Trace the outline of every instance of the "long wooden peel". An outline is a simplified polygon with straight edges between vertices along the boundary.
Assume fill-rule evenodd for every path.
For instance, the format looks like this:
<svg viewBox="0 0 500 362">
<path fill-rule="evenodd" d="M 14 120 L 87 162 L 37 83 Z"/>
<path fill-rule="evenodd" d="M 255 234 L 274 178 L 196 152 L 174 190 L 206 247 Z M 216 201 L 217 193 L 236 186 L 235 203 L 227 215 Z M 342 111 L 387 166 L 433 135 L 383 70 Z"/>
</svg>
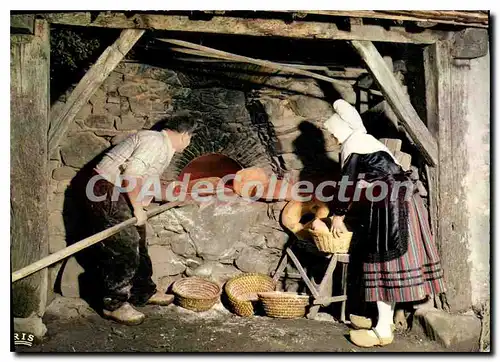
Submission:
<svg viewBox="0 0 500 362">
<path fill-rule="evenodd" d="M 135 216 L 121 223 L 102 231 L 54 253 L 17 271 L 12 273 L 12 282 L 15 282 L 74 254 L 111 236 L 117 233 L 126 227 L 134 225 L 137 220 Z M 172 208 L 182 205 L 186 205 L 193 202 L 176 201 L 167 203 L 146 212 L 148 219 Z"/>
<path fill-rule="evenodd" d="M 314 78 L 328 82 L 340 87 L 352 87 L 348 82 L 339 80 L 312 72 L 305 70 L 276 63 L 269 61 L 242 56 L 208 47 L 185 41 L 174 39 L 167 39 L 157 38 L 158 40 L 172 44 L 200 51 L 227 59 L 254 64 L 287 72 L 301 75 Z M 176 51 L 180 51 L 177 48 Z"/>
<path fill-rule="evenodd" d="M 224 61 L 233 62 L 244 63 L 244 61 L 238 59 L 234 59 L 226 56 L 222 56 L 209 53 L 202 51 L 186 48 L 171 48 L 172 51 L 208 58 L 211 59 L 195 58 L 176 58 L 180 60 L 199 62 L 207 62 Z M 295 69 L 311 70 L 328 71 L 330 69 L 326 66 L 312 65 L 296 64 L 272 62 L 275 64 L 282 66 L 291 67 Z"/>
</svg>

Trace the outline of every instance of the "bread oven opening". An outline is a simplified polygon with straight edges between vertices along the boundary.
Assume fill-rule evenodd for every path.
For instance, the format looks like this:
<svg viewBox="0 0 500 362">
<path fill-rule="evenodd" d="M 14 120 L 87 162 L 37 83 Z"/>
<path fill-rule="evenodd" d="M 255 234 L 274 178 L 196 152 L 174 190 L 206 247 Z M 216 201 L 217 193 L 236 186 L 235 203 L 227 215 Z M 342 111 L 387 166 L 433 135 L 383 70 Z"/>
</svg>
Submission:
<svg viewBox="0 0 500 362">
<path fill-rule="evenodd" d="M 210 153 L 195 158 L 186 165 L 178 176 L 178 181 L 182 181 L 186 175 L 190 175 L 190 180 L 193 180 L 212 177 L 223 178 L 226 176 L 235 174 L 243 168 L 238 162 L 225 155 L 216 153 Z M 225 185 L 227 187 L 233 188 L 233 180 L 230 179 Z"/>
</svg>

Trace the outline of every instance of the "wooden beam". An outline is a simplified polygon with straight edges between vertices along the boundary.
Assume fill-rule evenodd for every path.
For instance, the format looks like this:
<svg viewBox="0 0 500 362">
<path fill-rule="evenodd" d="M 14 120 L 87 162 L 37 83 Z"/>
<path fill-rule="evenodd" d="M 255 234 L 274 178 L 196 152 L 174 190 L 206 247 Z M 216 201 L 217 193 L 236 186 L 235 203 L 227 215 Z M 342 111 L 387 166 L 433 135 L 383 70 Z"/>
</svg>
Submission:
<svg viewBox="0 0 500 362">
<path fill-rule="evenodd" d="M 437 45 L 426 46 L 423 52 L 424 74 L 425 78 L 426 90 L 427 125 L 430 132 L 439 141 L 438 93 L 438 73 L 439 69 L 438 64 L 438 54 Z M 425 168 L 427 178 L 429 198 L 430 224 L 434 238 L 438 244 L 439 239 L 437 233 L 438 232 L 439 214 L 439 164 L 435 167 L 429 167 L 427 164 Z M 447 86 L 447 84 L 442 84 L 442 86 Z"/>
<path fill-rule="evenodd" d="M 469 28 L 457 33 L 453 37 L 453 45 L 451 55 L 457 59 L 472 59 L 484 56 L 488 53 L 489 43 L 488 31 L 485 29 L 477 29 Z"/>
<path fill-rule="evenodd" d="M 51 126 L 49 132 L 49 156 L 57 148 L 74 118 L 81 108 L 85 104 L 113 70 L 143 34 L 145 30 L 131 29 L 125 29 L 121 34 L 117 40 L 103 52 L 96 62 L 89 70 L 80 81 L 67 100 L 63 107 L 58 107 L 51 116 Z"/>
<path fill-rule="evenodd" d="M 219 59 L 231 60 L 253 64 L 277 70 L 314 78 L 328 82 L 343 87 L 350 87 L 351 85 L 343 80 L 339 80 L 328 77 L 306 70 L 295 67 L 291 67 L 282 64 L 269 61 L 242 56 L 208 47 L 180 40 L 172 39 L 158 39 L 158 40 L 177 45 L 184 46 L 191 49 L 173 48 L 174 51 L 201 56 L 213 57 Z"/>
<path fill-rule="evenodd" d="M 379 14 L 384 13 L 397 16 L 408 16 L 420 19 L 420 21 L 427 21 L 452 24 L 456 25 L 477 26 L 482 26 L 487 27 L 489 22 L 489 11 L 467 11 L 445 10 L 383 10 L 378 12 Z"/>
<path fill-rule="evenodd" d="M 146 14 L 142 13 L 128 16 L 123 13 L 101 12 L 94 18 L 88 12 L 78 13 L 57 13 L 39 14 L 49 21 L 56 24 L 105 27 L 112 28 L 132 28 L 204 33 L 226 34 L 260 36 L 275 36 L 291 38 L 351 40 L 367 40 L 381 42 L 412 43 L 419 44 L 432 44 L 439 40 L 449 38 L 449 32 L 431 30 L 427 29 L 421 32 L 415 33 L 408 32 L 402 27 L 394 27 L 387 29 L 378 25 L 353 25 L 349 31 L 339 29 L 335 23 L 325 22 L 297 21 L 290 23 L 277 19 L 242 18 L 216 16 L 208 21 L 202 21 L 190 20 L 188 16 L 184 16 L 156 14 Z"/>
<path fill-rule="evenodd" d="M 241 61 L 233 60 L 221 57 L 213 56 L 213 55 L 209 58 L 205 58 L 209 56 L 208 54 L 202 54 L 202 52 L 195 54 L 196 51 L 193 51 L 189 54 L 198 55 L 204 58 L 199 57 L 177 57 L 174 59 L 188 62 L 203 63 L 241 63 Z M 278 64 L 289 67 L 306 70 L 311 70 L 322 71 L 326 72 L 330 69 L 326 66 L 312 65 L 289 63 L 283 63 L 281 62 L 276 64 Z M 178 51 L 184 53 L 189 53 L 184 49 L 176 48 L 172 48 L 173 51 Z M 342 72 L 338 71 L 337 73 L 339 74 Z"/>
<path fill-rule="evenodd" d="M 340 80 L 336 79 L 298 68 L 285 66 L 281 64 L 273 62 L 242 56 L 204 46 L 180 40 L 172 39 L 157 39 L 172 44 L 186 47 L 190 49 L 175 48 L 176 50 L 192 54 L 199 55 L 214 56 L 217 58 L 229 59 L 252 64 L 281 71 L 313 78 L 325 81 L 331 83 L 334 88 L 340 94 L 342 98 L 347 98 L 352 85 L 344 80 Z"/>
<path fill-rule="evenodd" d="M 438 71 L 437 62 L 437 47 L 435 46 L 428 46 L 424 49 L 423 54 L 424 75 L 426 87 L 426 95 L 427 125 L 430 132 L 437 138 L 439 133 L 439 125 L 437 97 L 438 81 L 438 75 L 436 72 Z"/>
<path fill-rule="evenodd" d="M 341 70 L 330 70 L 332 69 L 325 70 L 325 74 L 328 76 L 332 77 L 345 78 L 349 79 L 356 80 L 362 75 L 368 73 L 367 69 L 361 68 L 354 68 L 346 67 Z"/>
<path fill-rule="evenodd" d="M 437 165 L 438 155 L 438 147 L 435 139 L 428 130 L 418 115 L 411 103 L 407 95 L 405 95 L 403 89 L 387 66 L 379 52 L 371 42 L 367 41 L 352 41 L 352 44 L 365 62 L 378 84 L 384 96 L 419 150 L 422 154 L 427 162 L 432 166 Z"/>
<path fill-rule="evenodd" d="M 426 28 L 431 28 L 439 24 L 437 23 L 439 22 L 424 20 L 419 20 L 421 21 L 416 21 L 415 23 L 417 27 Z"/>
<path fill-rule="evenodd" d="M 325 75 L 331 78 L 335 78 L 348 79 L 348 83 L 352 85 L 359 76 L 368 72 L 366 69 L 360 68 L 351 68 L 347 67 L 342 70 L 332 70 L 326 65 L 315 65 L 300 63 L 292 63 L 274 62 L 274 63 L 289 67 L 306 70 L 311 70 L 324 72 Z M 243 63 L 240 61 L 227 59 L 222 57 L 206 58 L 207 54 L 203 54 L 200 52 L 198 57 L 175 57 L 176 60 L 197 63 Z M 381 95 L 381 92 L 374 90 L 370 90 L 370 92 L 377 95 Z M 181 48 L 170 48 L 174 51 L 178 51 Z M 183 52 L 186 53 L 186 48 L 179 52 Z M 191 53 L 194 54 L 196 50 Z"/>
<path fill-rule="evenodd" d="M 351 10 L 347 11 L 327 10 L 307 10 L 302 12 L 306 15 L 310 14 L 313 15 L 336 16 L 360 18 L 382 19 L 398 21 L 407 21 L 420 22 L 424 27 L 427 24 L 447 24 L 477 27 L 488 27 L 489 17 L 487 12 L 479 11 L 438 11 L 432 10 L 422 11 L 408 10 L 410 11 L 400 10 Z"/>
<path fill-rule="evenodd" d="M 34 14 L 10 14 L 10 24 L 11 34 L 34 34 L 34 24 L 35 18 Z"/>
<path fill-rule="evenodd" d="M 12 35 L 10 49 L 11 53 L 10 66 L 11 83 L 10 94 L 11 99 L 10 108 L 10 168 L 11 266 L 15 270 L 46 256 L 48 252 L 48 173 L 47 140 L 49 102 L 50 56 L 49 25 L 46 20 L 36 20 L 35 25 L 35 32 L 34 36 L 22 35 Z M 48 276 L 46 271 L 31 276 L 12 287 L 12 312 L 15 317 L 28 317 L 33 311 L 41 317 L 45 309 L 48 287 Z M 23 37 L 23 41 L 16 41 L 17 37 Z M 30 36 L 30 42 L 25 40 Z"/>
</svg>

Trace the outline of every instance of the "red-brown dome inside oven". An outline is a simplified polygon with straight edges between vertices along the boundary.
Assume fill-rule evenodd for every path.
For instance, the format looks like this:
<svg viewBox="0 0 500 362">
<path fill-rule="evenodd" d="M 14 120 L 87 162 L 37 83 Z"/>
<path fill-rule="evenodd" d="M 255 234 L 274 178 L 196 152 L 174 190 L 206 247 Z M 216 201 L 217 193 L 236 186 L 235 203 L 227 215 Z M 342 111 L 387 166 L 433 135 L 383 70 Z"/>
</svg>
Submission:
<svg viewBox="0 0 500 362">
<path fill-rule="evenodd" d="M 202 178 L 213 177 L 217 177 L 222 178 L 227 175 L 235 174 L 243 168 L 238 162 L 225 155 L 216 153 L 210 153 L 198 157 L 194 159 L 187 164 L 179 175 L 178 180 L 181 182 L 185 174 L 190 174 L 190 180 L 194 180 Z M 232 185 L 232 180 L 225 185 L 231 187 Z"/>
</svg>

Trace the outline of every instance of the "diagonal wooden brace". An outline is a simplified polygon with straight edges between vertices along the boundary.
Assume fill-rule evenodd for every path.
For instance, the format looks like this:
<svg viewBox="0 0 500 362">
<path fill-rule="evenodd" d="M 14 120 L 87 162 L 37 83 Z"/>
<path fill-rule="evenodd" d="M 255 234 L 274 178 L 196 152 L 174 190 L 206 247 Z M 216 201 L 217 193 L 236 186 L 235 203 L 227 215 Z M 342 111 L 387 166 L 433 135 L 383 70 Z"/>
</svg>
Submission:
<svg viewBox="0 0 500 362">
<path fill-rule="evenodd" d="M 125 56 L 142 35 L 145 30 L 133 29 L 126 29 L 121 32 L 120 37 L 110 46 L 106 48 L 96 62 L 83 77 L 68 98 L 64 106 L 59 108 L 51 114 L 51 122 L 48 137 L 48 149 L 49 158 L 52 153 L 59 145 L 75 117 L 82 107 L 88 102 L 91 97 L 117 65 Z"/>
</svg>

